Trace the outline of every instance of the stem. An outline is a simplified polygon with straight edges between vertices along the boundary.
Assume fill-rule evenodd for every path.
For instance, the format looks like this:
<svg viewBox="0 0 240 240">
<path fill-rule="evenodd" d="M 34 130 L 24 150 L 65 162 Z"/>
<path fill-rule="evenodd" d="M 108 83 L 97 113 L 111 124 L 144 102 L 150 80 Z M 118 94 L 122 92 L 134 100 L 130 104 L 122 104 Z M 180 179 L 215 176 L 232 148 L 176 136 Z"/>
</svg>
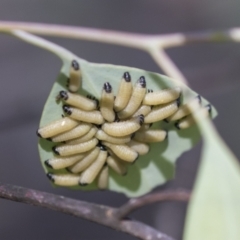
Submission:
<svg viewBox="0 0 240 240">
<path fill-rule="evenodd" d="M 181 72 L 169 57 L 163 49 L 159 49 L 153 48 L 149 53 L 158 65 L 158 66 L 162 68 L 162 69 L 167 75 L 171 77 L 175 80 L 185 84 L 187 84 L 187 80 Z"/>
<path fill-rule="evenodd" d="M 190 192 L 186 190 L 168 190 L 168 191 L 150 194 L 147 195 L 139 198 L 131 199 L 125 204 L 120 207 L 117 211 L 117 215 L 119 219 L 121 219 L 125 217 L 135 210 L 144 206 L 147 205 L 158 202 L 167 201 L 181 201 L 186 202 L 190 200 Z"/>
<path fill-rule="evenodd" d="M 167 75 L 182 83 L 187 84 L 187 80 L 178 68 L 164 51 L 163 48 L 176 47 L 191 43 L 210 42 L 224 42 L 231 41 L 240 42 L 240 28 L 233 28 L 226 31 L 217 31 L 197 33 L 190 33 L 186 34 L 180 33 L 160 35 L 155 35 L 133 34 L 129 33 L 105 30 L 92 29 L 81 27 L 76 27 L 59 25 L 31 23 L 17 22 L 10 22 L 0 21 L 0 31 L 10 33 L 14 30 L 22 30 L 37 34 L 43 35 L 54 36 L 86 40 L 95 41 L 104 43 L 113 44 L 140 49 L 149 53 L 158 65 Z"/>
<path fill-rule="evenodd" d="M 0 183 L 0 198 L 8 199 L 8 200 L 20 202 L 37 206 L 42 207 L 78 217 L 112 228 L 116 230 L 124 232 L 144 240 L 154 239 L 163 240 L 174 240 L 174 239 L 144 224 L 137 221 L 131 220 L 120 220 L 117 217 L 117 210 L 118 209 L 102 205 L 94 204 L 82 201 L 72 199 L 48 193 L 16 186 L 5 184 Z"/>
<path fill-rule="evenodd" d="M 31 23 L 9 22 L 0 22 L 0 31 L 6 32 L 8 33 L 17 32 L 16 29 L 38 34 L 42 35 L 46 35 L 71 38 L 94 41 L 113 44 L 129 47 L 135 48 L 146 51 L 152 56 L 155 61 L 163 70 L 167 75 L 173 78 L 177 81 L 182 83 L 187 84 L 187 80 L 186 79 L 177 67 L 171 60 L 161 47 L 166 46 L 165 37 L 159 36 L 127 33 L 113 31 L 92 29 L 80 27 L 75 27 L 58 25 L 44 24 Z M 184 38 L 178 34 L 173 36 L 172 41 L 178 44 L 183 42 Z"/>
</svg>

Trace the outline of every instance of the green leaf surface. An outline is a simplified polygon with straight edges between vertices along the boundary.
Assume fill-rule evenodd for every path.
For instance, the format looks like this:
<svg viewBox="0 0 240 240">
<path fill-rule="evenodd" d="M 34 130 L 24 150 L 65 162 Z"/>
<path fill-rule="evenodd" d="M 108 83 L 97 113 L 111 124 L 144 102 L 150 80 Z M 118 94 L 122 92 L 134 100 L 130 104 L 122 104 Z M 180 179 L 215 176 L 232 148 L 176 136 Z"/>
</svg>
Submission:
<svg viewBox="0 0 240 240">
<path fill-rule="evenodd" d="M 175 86 L 181 86 L 182 90 L 181 101 L 182 105 L 198 95 L 186 86 L 165 76 L 139 69 L 122 66 L 117 66 L 106 64 L 99 64 L 91 63 L 79 58 L 67 50 L 43 39 L 21 31 L 14 31 L 13 34 L 23 40 L 43 48 L 52 52 L 61 58 L 63 62 L 63 66 L 52 89 L 45 105 L 40 123 L 40 127 L 60 118 L 63 112 L 61 103 L 57 103 L 55 99 L 60 90 L 66 89 L 66 82 L 69 75 L 70 63 L 75 58 L 80 64 L 83 80 L 82 88 L 79 93 L 84 95 L 89 94 L 99 98 L 101 93 L 103 84 L 109 81 L 115 93 L 117 92 L 118 86 L 124 72 L 128 71 L 132 78 L 134 84 L 141 75 L 145 76 L 148 88 L 155 90 L 174 87 Z M 168 129 L 168 139 L 161 143 L 155 143 L 151 144 L 150 151 L 147 155 L 139 157 L 136 163 L 129 166 L 127 176 L 120 176 L 110 170 L 109 189 L 117 192 L 121 192 L 130 197 L 136 197 L 145 194 L 157 186 L 163 184 L 174 177 L 175 167 L 175 162 L 182 153 L 192 148 L 200 138 L 199 132 L 196 126 L 190 128 L 185 130 L 177 130 L 173 123 L 168 123 L 162 122 L 157 123 L 152 127 Z M 45 160 L 54 157 L 51 149 L 54 144 L 44 139 L 39 139 L 39 151 L 42 164 L 46 172 L 49 171 L 44 164 Z M 76 187 L 83 190 L 96 189 L 95 183 L 85 187 Z M 216 116 L 216 112 L 214 108 L 212 110 L 212 117 Z M 209 102 L 202 98 L 202 104 L 205 105 Z M 57 172 L 64 172 L 64 170 Z"/>
<path fill-rule="evenodd" d="M 200 169 L 196 181 L 193 194 L 188 210 L 185 228 L 184 240 L 240 240 L 240 169 L 237 160 L 219 136 L 211 123 L 208 119 L 204 119 L 199 113 L 196 117 L 203 136 L 204 143 L 202 152 Z"/>
</svg>

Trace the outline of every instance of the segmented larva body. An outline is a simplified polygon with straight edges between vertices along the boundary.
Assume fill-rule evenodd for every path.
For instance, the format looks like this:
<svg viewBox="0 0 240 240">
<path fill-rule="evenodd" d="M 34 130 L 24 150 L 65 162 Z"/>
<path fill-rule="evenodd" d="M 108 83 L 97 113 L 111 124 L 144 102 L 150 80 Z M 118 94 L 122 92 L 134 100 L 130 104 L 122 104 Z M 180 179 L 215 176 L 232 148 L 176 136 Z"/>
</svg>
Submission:
<svg viewBox="0 0 240 240">
<path fill-rule="evenodd" d="M 114 97 L 114 91 L 110 81 L 104 83 L 100 99 L 94 97 L 89 95 L 86 97 L 76 93 L 81 86 L 81 71 L 78 63 L 74 59 L 70 70 L 69 87 L 69 91 L 61 90 L 56 99 L 63 102 L 63 111 L 68 116 L 60 119 L 38 129 L 37 133 L 40 137 L 60 143 L 53 147 L 54 154 L 59 155 L 46 160 L 45 164 L 51 172 L 46 175 L 57 185 L 64 186 L 88 185 L 95 181 L 99 189 L 108 189 L 109 175 L 116 173 L 122 176 L 126 175 L 129 165 L 137 160 L 138 156 L 146 155 L 151 150 L 151 143 L 160 142 L 164 141 L 167 137 L 167 131 L 156 128 L 159 121 L 174 121 L 175 126 L 179 129 L 185 129 L 195 123 L 193 116 L 194 112 L 189 109 L 199 110 L 201 105 L 200 96 L 179 107 L 180 103 L 181 87 L 175 87 L 158 91 L 150 89 L 146 92 L 146 81 L 144 77 L 140 77 L 133 87 L 130 74 L 126 71 L 120 81 L 118 93 Z M 206 117 L 210 114 L 211 108 L 209 104 L 202 110 Z M 56 171 L 66 169 L 68 173 L 59 173 Z"/>
<path fill-rule="evenodd" d="M 88 98 L 81 95 L 76 94 L 65 91 L 60 91 L 58 97 L 57 95 L 57 100 L 62 100 L 66 103 L 70 105 L 81 109 L 87 111 L 91 111 L 97 109 L 97 102 L 94 100 Z"/>
<path fill-rule="evenodd" d="M 180 119 L 192 113 L 191 110 L 190 106 L 191 106 L 195 109 L 196 109 L 200 106 L 201 102 L 201 96 L 199 95 L 187 103 L 179 107 L 179 109 L 172 115 L 165 120 L 170 121 L 175 121 Z"/>
<path fill-rule="evenodd" d="M 161 120 L 163 120 L 167 118 L 173 114 L 178 110 L 179 105 L 179 101 L 176 101 L 166 104 L 153 107 L 151 111 L 144 119 L 144 123 L 152 123 L 157 122 Z"/>
<path fill-rule="evenodd" d="M 64 112 L 70 116 L 72 118 L 76 120 L 86 122 L 95 124 L 99 125 L 104 123 L 104 119 L 102 115 L 99 111 L 93 110 L 95 111 L 85 111 L 77 108 L 71 107 L 67 105 L 64 105 L 63 108 Z"/>
<path fill-rule="evenodd" d="M 118 112 L 125 108 L 128 103 L 130 98 L 132 94 L 132 89 L 133 89 L 131 81 L 131 77 L 129 73 L 127 72 L 125 72 L 121 81 L 120 80 L 120 84 L 119 89 L 114 102 L 114 108 L 116 112 Z"/>
<path fill-rule="evenodd" d="M 114 95 L 112 89 L 112 87 L 109 82 L 105 83 L 103 88 L 100 103 L 100 111 L 104 119 L 109 122 L 113 122 L 115 118 L 115 112 L 113 111 L 114 99 Z"/>
<path fill-rule="evenodd" d="M 111 149 L 113 153 L 121 159 L 128 162 L 134 162 L 138 157 L 138 153 L 134 150 L 125 144 L 120 145 L 108 143 L 103 141 L 102 144 L 107 147 Z"/>
<path fill-rule="evenodd" d="M 42 138 L 50 138 L 57 135 L 72 129 L 78 125 L 79 123 L 79 122 L 70 118 L 66 117 L 64 117 L 49 124 L 44 126 L 44 127 L 39 128 L 37 132 L 37 135 Z"/>
<path fill-rule="evenodd" d="M 133 89 L 133 91 L 129 101 L 126 107 L 118 113 L 119 120 L 120 119 L 125 119 L 129 117 L 136 112 L 138 108 L 139 108 L 144 97 L 146 92 L 146 84 L 145 77 L 141 76 L 140 78 L 135 85 Z"/>
<path fill-rule="evenodd" d="M 99 173 L 104 165 L 106 161 L 108 153 L 107 153 L 106 149 L 102 148 L 100 151 L 98 156 L 94 162 L 81 174 L 80 181 L 80 185 L 87 185 L 93 182 L 96 177 Z"/>
<path fill-rule="evenodd" d="M 61 174 L 47 173 L 47 177 L 54 183 L 57 185 L 62 186 L 71 187 L 69 186 L 74 186 L 78 185 L 80 177 L 80 175 L 68 174 Z"/>
<path fill-rule="evenodd" d="M 79 125 L 72 129 L 68 131 L 51 138 L 51 141 L 56 142 L 63 142 L 68 141 L 68 140 L 77 138 L 81 137 L 87 133 L 91 129 L 92 125 L 88 123 L 80 123 Z"/>
<path fill-rule="evenodd" d="M 121 159 L 114 155 L 112 155 L 107 157 L 107 162 L 108 166 L 112 169 L 117 173 L 120 175 L 125 175 L 127 172 L 127 168 L 126 166 Z"/>
<path fill-rule="evenodd" d="M 92 149 L 98 144 L 98 140 L 95 138 L 94 138 L 90 140 L 89 141 L 77 144 L 66 144 L 53 147 L 53 150 L 55 154 L 62 156 L 67 156 L 81 153 L 86 152 Z"/>
<path fill-rule="evenodd" d="M 73 173 L 79 173 L 83 171 L 89 167 L 95 160 L 99 154 L 100 150 L 100 148 L 99 147 L 95 147 L 92 151 L 89 151 L 85 153 L 84 157 L 80 161 L 68 168 L 69 171 Z"/>
<path fill-rule="evenodd" d="M 76 60 L 73 60 L 71 64 L 70 72 L 69 74 L 69 78 L 67 86 L 70 92 L 76 92 L 80 89 L 82 81 L 82 76 L 79 64 Z"/>
<path fill-rule="evenodd" d="M 102 190 L 106 189 L 108 186 L 109 170 L 108 165 L 104 165 L 102 169 L 99 174 L 98 179 L 98 188 Z"/>
<path fill-rule="evenodd" d="M 92 127 L 85 135 L 84 135 L 76 139 L 70 140 L 65 143 L 68 144 L 76 144 L 86 142 L 92 139 L 95 135 L 98 130 L 97 127 L 93 126 Z"/>
<path fill-rule="evenodd" d="M 153 91 L 147 92 L 143 100 L 142 104 L 149 105 L 156 105 L 165 104 L 173 101 L 179 98 L 181 92 L 181 88 L 180 87 L 176 87 L 174 88 L 161 90 L 152 92 Z"/>
<path fill-rule="evenodd" d="M 79 155 L 70 156 L 62 158 L 59 157 L 46 160 L 45 162 L 46 166 L 47 166 L 54 169 L 63 169 L 70 166 L 83 159 L 85 155 L 86 154 L 77 154 Z"/>
<path fill-rule="evenodd" d="M 128 145 L 128 146 L 134 150 L 140 155 L 144 155 L 148 153 L 150 148 L 148 144 L 140 142 L 133 140 L 132 140 L 126 144 Z"/>
<path fill-rule="evenodd" d="M 177 122 L 176 122 L 175 126 L 179 129 L 184 129 L 188 128 L 194 124 L 195 124 L 195 121 L 193 115 L 190 115 L 186 116 L 186 117 L 182 119 Z M 211 112 L 211 106 L 209 103 L 208 105 L 204 107 L 206 108 L 202 108 L 198 111 L 201 111 L 204 117 L 209 117 L 209 116 Z"/>
<path fill-rule="evenodd" d="M 133 117 L 135 117 L 139 115 L 143 115 L 144 116 L 148 115 L 151 111 L 151 107 L 146 105 L 141 105 L 138 109 L 133 115 Z"/>
<path fill-rule="evenodd" d="M 133 138 L 133 139 L 137 141 L 146 143 L 159 142 L 163 141 L 167 136 L 167 132 L 165 130 L 153 129 L 149 129 L 145 131 L 140 131 L 136 132 Z"/>
<path fill-rule="evenodd" d="M 135 132 L 140 128 L 144 121 L 144 117 L 143 115 L 139 115 L 139 116 L 133 118 L 129 120 L 121 122 L 108 123 L 104 123 L 102 126 L 102 130 L 108 134 L 108 135 L 116 137 L 122 137 L 127 136 Z"/>
<path fill-rule="evenodd" d="M 129 142 L 131 140 L 131 136 L 129 135 L 122 137 L 114 137 L 109 135 L 103 131 L 104 130 L 99 129 L 96 134 L 96 138 L 102 141 L 104 141 L 116 144 L 123 144 Z"/>
</svg>

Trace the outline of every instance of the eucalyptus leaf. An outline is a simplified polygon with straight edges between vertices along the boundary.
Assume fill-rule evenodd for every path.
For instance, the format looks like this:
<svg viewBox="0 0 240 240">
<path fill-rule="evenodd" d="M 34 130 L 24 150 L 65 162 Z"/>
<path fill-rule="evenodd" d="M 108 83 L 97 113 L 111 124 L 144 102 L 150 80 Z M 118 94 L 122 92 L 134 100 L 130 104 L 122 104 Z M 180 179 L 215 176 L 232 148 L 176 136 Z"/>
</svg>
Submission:
<svg viewBox="0 0 240 240">
<path fill-rule="evenodd" d="M 182 87 L 181 104 L 184 104 L 198 95 L 188 87 L 177 81 L 162 75 L 135 68 L 105 64 L 99 64 L 91 63 L 79 58 L 67 50 L 50 42 L 22 31 L 15 31 L 11 33 L 21 39 L 52 52 L 62 59 L 63 66 L 54 84 L 43 110 L 40 126 L 43 126 L 62 117 L 62 103 L 57 103 L 55 99 L 60 90 L 66 89 L 66 83 L 69 76 L 70 63 L 74 59 L 79 62 L 83 78 L 82 89 L 78 92 L 84 95 L 91 94 L 99 99 L 101 93 L 103 84 L 109 81 L 115 93 L 117 92 L 118 86 L 124 72 L 128 71 L 132 78 L 134 84 L 140 76 L 145 76 L 147 84 L 147 88 L 156 90 L 178 86 Z M 147 193 L 157 186 L 163 184 L 174 177 L 175 169 L 175 163 L 178 157 L 184 152 L 192 148 L 200 138 L 199 132 L 196 126 L 190 128 L 185 130 L 177 130 L 173 123 L 166 123 L 162 121 L 154 124 L 153 128 L 162 128 L 168 130 L 168 139 L 161 143 L 154 143 L 150 145 L 150 152 L 146 155 L 139 157 L 136 163 L 128 167 L 128 174 L 125 176 L 119 176 L 110 169 L 109 190 L 123 193 L 130 197 L 136 197 Z M 46 172 L 49 171 L 44 164 L 45 160 L 54 157 L 51 149 L 54 144 L 44 139 L 39 139 L 39 151 L 42 164 Z M 79 189 L 87 190 L 92 189 L 96 189 L 96 184 L 94 183 L 86 187 L 76 187 Z M 209 103 L 203 98 L 201 103 L 205 105 Z M 216 112 L 214 108 L 212 110 L 212 117 L 216 116 Z M 66 170 L 61 170 L 60 173 Z"/>
<path fill-rule="evenodd" d="M 184 240 L 224 240 L 228 239 L 235 240 L 240 240 L 240 176 L 240 168 L 237 160 L 219 136 L 211 123 L 208 119 L 204 119 L 200 114 L 196 114 L 196 119 L 203 135 L 204 144 L 202 150 L 201 163 L 194 189 L 193 195 L 188 209 L 184 236 Z"/>
</svg>

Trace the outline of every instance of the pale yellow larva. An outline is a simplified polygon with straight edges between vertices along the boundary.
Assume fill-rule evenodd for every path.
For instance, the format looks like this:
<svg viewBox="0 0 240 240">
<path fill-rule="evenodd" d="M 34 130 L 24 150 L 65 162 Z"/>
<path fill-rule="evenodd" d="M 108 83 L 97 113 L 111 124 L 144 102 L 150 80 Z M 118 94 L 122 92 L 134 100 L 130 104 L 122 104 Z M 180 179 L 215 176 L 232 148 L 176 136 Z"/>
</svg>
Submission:
<svg viewBox="0 0 240 240">
<path fill-rule="evenodd" d="M 84 135 L 83 136 L 73 140 L 67 141 L 66 144 L 75 144 L 82 143 L 88 141 L 93 138 L 98 130 L 97 127 L 93 126 L 92 127 L 89 132 L 88 132 Z"/>
<path fill-rule="evenodd" d="M 153 107 L 150 113 L 146 116 L 145 115 L 144 122 L 145 124 L 150 123 L 151 123 L 166 119 L 167 118 L 173 114 L 178 110 L 179 105 L 179 101 L 178 100 L 167 104 L 166 104 Z"/>
<path fill-rule="evenodd" d="M 57 135 L 72 129 L 78 125 L 79 123 L 79 122 L 68 117 L 65 117 L 58 120 L 52 122 L 42 127 L 37 130 L 37 135 L 42 138 L 50 138 Z"/>
<path fill-rule="evenodd" d="M 130 98 L 132 94 L 132 88 L 131 77 L 129 73 L 127 72 L 125 72 L 122 79 L 120 83 L 119 89 L 114 102 L 114 108 L 116 112 L 118 112 L 125 108 L 128 103 Z"/>
<path fill-rule="evenodd" d="M 97 184 L 99 189 L 102 190 L 107 189 L 108 185 L 109 172 L 108 165 L 105 165 L 101 170 L 98 176 L 98 179 Z"/>
<path fill-rule="evenodd" d="M 61 186 L 74 186 L 78 185 L 80 177 L 80 175 L 69 174 L 65 173 L 67 174 L 61 174 L 47 173 L 47 177 L 55 184 Z"/>
<path fill-rule="evenodd" d="M 120 175 L 125 175 L 127 172 L 127 168 L 126 166 L 121 159 L 114 155 L 112 155 L 107 157 L 107 162 L 108 166 L 112 169 L 117 173 Z"/>
<path fill-rule="evenodd" d="M 144 131 L 150 128 L 151 126 L 151 124 L 143 124 L 139 130 L 140 131 Z"/>
<path fill-rule="evenodd" d="M 140 115 L 144 115 L 145 116 L 151 112 L 151 107 L 146 105 L 141 105 L 138 109 L 133 115 L 133 117 Z"/>
<path fill-rule="evenodd" d="M 116 144 L 121 144 L 129 142 L 131 140 L 131 136 L 127 135 L 129 136 L 121 137 L 113 137 L 105 133 L 103 130 L 99 129 L 96 134 L 96 138 L 100 140 L 105 141 Z"/>
<path fill-rule="evenodd" d="M 109 122 L 113 122 L 115 119 L 115 113 L 113 109 L 114 101 L 114 95 L 112 89 L 112 87 L 109 82 L 105 82 L 107 83 L 104 83 L 104 87 L 103 88 L 101 97 L 100 102 L 100 111 L 104 119 Z"/>
<path fill-rule="evenodd" d="M 144 77 L 142 75 L 135 85 L 133 89 L 133 91 L 129 101 L 126 107 L 117 114 L 119 119 L 125 119 L 133 115 L 137 110 L 141 104 L 146 92 L 146 82 Z"/>
<path fill-rule="evenodd" d="M 70 116 L 72 118 L 81 121 L 95 124 L 99 125 L 104 123 L 104 119 L 100 112 L 95 110 L 93 111 L 86 111 L 76 108 L 66 105 L 64 105 L 63 108 L 64 112 Z"/>
<path fill-rule="evenodd" d="M 195 121 L 193 115 L 189 115 L 184 118 L 178 121 L 175 125 L 178 129 L 184 129 L 188 128 L 194 124 L 195 124 Z M 210 104 L 206 105 L 203 109 L 202 107 L 199 111 L 202 111 L 202 114 L 205 116 L 203 117 L 208 117 L 210 115 L 211 111 L 211 105 Z"/>
<path fill-rule="evenodd" d="M 111 149 L 113 153 L 121 159 L 128 162 L 134 162 L 138 157 L 138 153 L 134 150 L 125 144 L 117 145 L 118 144 L 113 144 L 103 141 L 102 144 L 107 147 Z"/>
<path fill-rule="evenodd" d="M 87 152 L 85 154 L 81 161 L 80 161 L 73 165 L 69 167 L 68 168 L 69 171 L 73 173 L 79 173 L 83 171 L 91 165 L 95 160 L 99 154 L 100 150 L 100 148 L 99 147 L 95 147 L 94 149 Z"/>
<path fill-rule="evenodd" d="M 63 156 L 68 156 L 77 154 L 81 153 L 86 152 L 92 149 L 98 144 L 98 140 L 95 138 L 94 138 L 90 140 L 89 141 L 77 144 L 65 144 L 53 147 L 53 151 L 58 155 Z"/>
<path fill-rule="evenodd" d="M 139 131 L 135 133 L 133 139 L 137 141 L 147 143 L 156 142 L 160 142 L 167 138 L 167 131 L 158 129 L 149 129 L 145 131 Z"/>
<path fill-rule="evenodd" d="M 161 90 L 153 92 L 147 92 L 143 100 L 142 104 L 149 105 L 154 105 L 165 104 L 173 101 L 179 98 L 179 97 L 181 93 L 181 88 L 179 87 L 173 87 L 175 88 Z"/>
<path fill-rule="evenodd" d="M 102 130 L 108 134 L 108 135 L 116 137 L 122 137 L 127 136 L 137 131 L 141 126 L 144 122 L 144 117 L 143 115 L 139 115 L 139 116 L 132 118 L 130 120 L 119 122 L 108 123 L 104 123 L 102 126 Z"/>
<path fill-rule="evenodd" d="M 97 176 L 101 170 L 106 161 L 108 153 L 104 147 L 102 146 L 101 146 L 99 154 L 97 158 L 87 169 L 82 172 L 81 177 L 79 183 L 79 184 L 84 186 L 85 185 L 92 183 Z"/>
<path fill-rule="evenodd" d="M 81 109 L 87 111 L 91 111 L 96 109 L 98 104 L 97 105 L 97 101 L 90 99 L 81 95 L 72 93 L 65 91 L 60 91 L 58 97 L 57 95 L 57 100 L 61 99 L 66 103 L 70 105 Z"/>
<path fill-rule="evenodd" d="M 137 152 L 140 155 L 144 155 L 148 153 L 149 151 L 149 145 L 145 143 L 140 142 L 132 140 L 128 143 L 127 144 L 127 145 Z"/>
<path fill-rule="evenodd" d="M 165 120 L 170 121 L 175 121 L 180 119 L 192 113 L 191 112 L 190 106 L 193 106 L 195 108 L 199 107 L 201 103 L 201 98 L 199 94 L 197 97 L 191 100 L 187 103 L 179 107 L 179 109 L 172 115 Z"/>
<path fill-rule="evenodd" d="M 72 129 L 68 131 L 51 138 L 51 141 L 56 142 L 63 142 L 80 137 L 84 135 L 89 131 L 92 126 L 91 124 L 87 123 L 80 123 L 79 125 Z"/>
<path fill-rule="evenodd" d="M 81 153 L 83 154 L 74 155 L 69 157 L 57 158 L 52 158 L 45 161 L 45 164 L 49 167 L 55 169 L 63 169 L 70 166 L 83 159 L 85 155 L 85 153 Z"/>
<path fill-rule="evenodd" d="M 81 86 L 82 82 L 82 76 L 79 64 L 76 60 L 73 60 L 71 64 L 70 72 L 69 74 L 69 78 L 67 86 L 69 90 L 69 91 L 73 92 L 77 92 Z"/>
</svg>

